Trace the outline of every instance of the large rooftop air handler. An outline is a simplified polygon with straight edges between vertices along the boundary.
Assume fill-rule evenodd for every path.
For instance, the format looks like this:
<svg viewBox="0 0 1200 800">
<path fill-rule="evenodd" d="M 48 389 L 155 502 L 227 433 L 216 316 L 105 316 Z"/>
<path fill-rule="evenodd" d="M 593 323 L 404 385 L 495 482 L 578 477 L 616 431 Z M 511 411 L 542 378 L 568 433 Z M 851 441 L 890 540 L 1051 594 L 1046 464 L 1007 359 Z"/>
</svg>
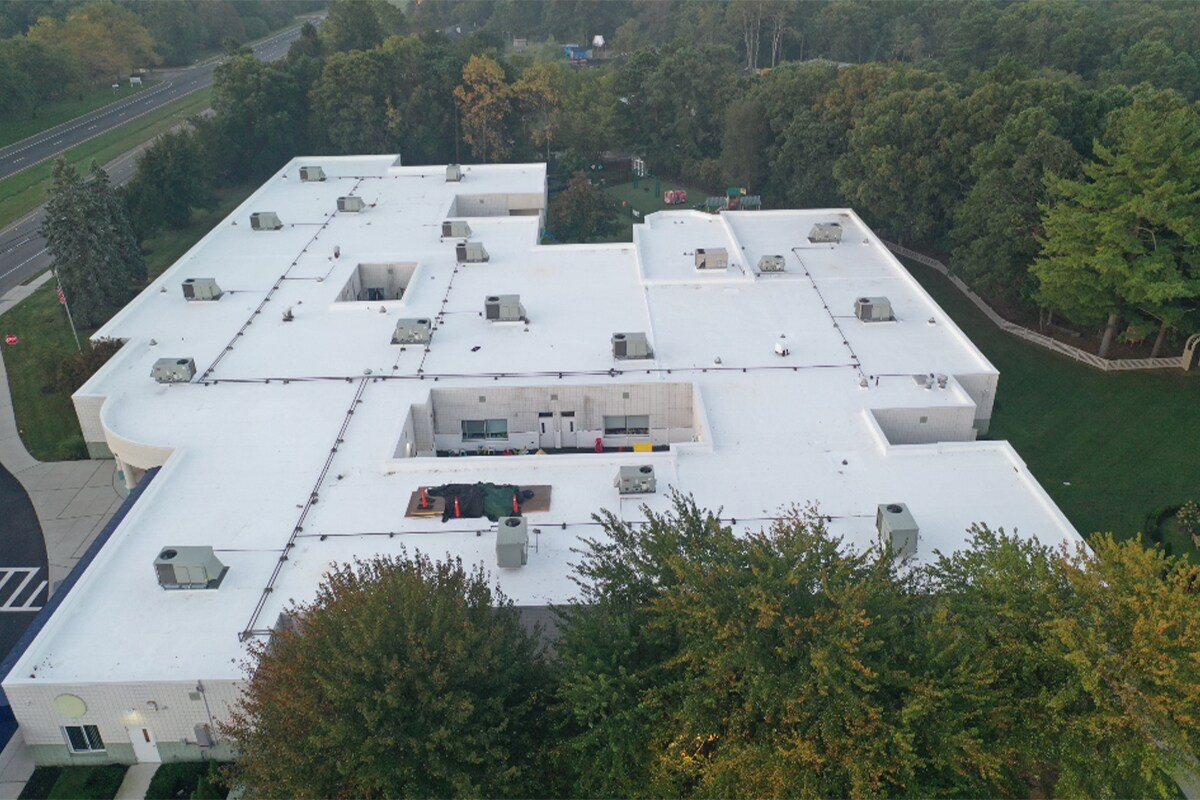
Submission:
<svg viewBox="0 0 1200 800">
<path fill-rule="evenodd" d="M 502 568 L 520 568 L 528 563 L 528 529 L 526 519 L 522 517 L 499 517 L 496 544 L 497 567 Z"/>
<path fill-rule="evenodd" d="M 728 254 L 725 248 L 700 248 L 695 251 L 695 265 L 696 269 L 710 270 L 723 270 L 728 268 Z"/>
<path fill-rule="evenodd" d="M 227 567 L 216 557 L 211 546 L 179 546 L 163 548 L 154 562 L 155 570 L 159 585 L 165 589 L 214 589 L 218 587 L 228 571 Z"/>
<path fill-rule="evenodd" d="M 611 338 L 613 357 L 617 359 L 641 359 L 650 358 L 652 354 L 645 332 L 626 332 L 624 333 L 614 333 Z"/>
<path fill-rule="evenodd" d="M 485 318 L 490 321 L 501 322 L 513 322 L 524 321 L 526 317 L 525 310 L 520 302 L 520 296 L 515 294 L 488 296 L 485 300 Z"/>
<path fill-rule="evenodd" d="M 460 242 L 456 244 L 456 260 L 460 263 L 480 263 L 489 261 L 489 255 L 481 242 Z"/>
<path fill-rule="evenodd" d="M 151 376 L 159 383 L 185 383 L 191 381 L 196 372 L 194 360 L 190 358 L 160 358 L 153 364 Z"/>
<path fill-rule="evenodd" d="M 192 301 L 216 301 L 223 295 L 214 278 L 188 278 L 183 281 L 182 289 L 185 299 Z"/>
<path fill-rule="evenodd" d="M 398 320 L 391 342 L 393 344 L 405 345 L 410 344 L 425 344 L 430 342 L 431 336 L 431 320 L 426 318 Z"/>
<path fill-rule="evenodd" d="M 250 222 L 252 230 L 257 231 L 270 231 L 282 229 L 283 224 L 275 212 L 255 212 L 250 215 Z"/>
<path fill-rule="evenodd" d="M 890 302 L 887 297 L 859 297 L 855 303 L 855 315 L 860 321 L 867 322 L 889 321 L 894 320 L 892 309 Z"/>
<path fill-rule="evenodd" d="M 363 211 L 365 207 L 365 203 L 362 198 L 355 196 L 342 196 L 337 199 L 337 207 L 339 212 L 348 212 L 355 213 Z"/>
<path fill-rule="evenodd" d="M 653 465 L 641 465 L 639 466 L 622 466 L 614 480 L 614 485 L 620 495 L 651 493 L 656 493 L 656 480 Z"/>
<path fill-rule="evenodd" d="M 300 169 L 300 177 L 302 182 L 316 182 L 325 181 L 326 176 L 322 167 L 318 166 L 302 166 Z"/>
<path fill-rule="evenodd" d="M 764 255 L 759 259 L 758 266 L 759 271 L 763 273 L 769 273 L 783 272 L 785 269 L 785 260 L 783 255 Z"/>
<path fill-rule="evenodd" d="M 457 164 L 451 164 L 446 167 L 446 182 L 458 182 L 462 180 L 463 175 L 461 166 Z"/>
<path fill-rule="evenodd" d="M 919 532 L 919 528 L 907 506 L 901 503 L 880 504 L 877 509 L 876 524 L 881 545 L 899 559 L 906 559 L 916 555 Z"/>
<path fill-rule="evenodd" d="M 443 222 L 442 227 L 442 237 L 449 238 L 463 238 L 468 237 L 471 233 L 471 229 L 468 223 L 464 220 L 448 220 Z"/>
<path fill-rule="evenodd" d="M 840 243 L 842 238 L 842 228 L 840 224 L 836 222 L 824 222 L 814 224 L 808 237 L 809 242 L 815 244 L 822 243 L 833 244 Z"/>
</svg>

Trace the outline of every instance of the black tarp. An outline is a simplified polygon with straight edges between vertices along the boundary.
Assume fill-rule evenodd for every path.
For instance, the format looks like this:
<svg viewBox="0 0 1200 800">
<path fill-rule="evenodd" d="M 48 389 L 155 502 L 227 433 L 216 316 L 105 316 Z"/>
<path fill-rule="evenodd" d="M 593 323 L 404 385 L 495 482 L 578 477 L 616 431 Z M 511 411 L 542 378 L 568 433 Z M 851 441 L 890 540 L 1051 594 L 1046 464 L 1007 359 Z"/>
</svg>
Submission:
<svg viewBox="0 0 1200 800">
<path fill-rule="evenodd" d="M 522 497 L 520 487 L 513 485 L 500 485 L 489 483 L 476 483 L 472 484 L 449 484 L 427 489 L 427 495 L 445 498 L 445 507 L 442 522 L 457 518 L 472 518 L 485 517 L 494 522 L 503 516 L 514 516 L 513 499 Z M 455 510 L 455 499 L 458 499 L 458 514 Z"/>
</svg>

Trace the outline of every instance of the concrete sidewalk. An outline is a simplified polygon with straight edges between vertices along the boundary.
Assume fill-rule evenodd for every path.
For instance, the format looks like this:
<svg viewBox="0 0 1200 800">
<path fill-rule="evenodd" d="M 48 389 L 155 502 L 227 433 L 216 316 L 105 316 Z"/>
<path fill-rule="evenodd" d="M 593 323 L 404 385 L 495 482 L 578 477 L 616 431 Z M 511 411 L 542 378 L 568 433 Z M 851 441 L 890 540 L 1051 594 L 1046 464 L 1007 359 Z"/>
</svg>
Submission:
<svg viewBox="0 0 1200 800">
<path fill-rule="evenodd" d="M 120 506 L 127 492 L 112 460 L 39 462 L 29 454 L 21 440 L 14 413 L 2 351 L 10 345 L 0 344 L 0 463 L 19 480 L 32 501 L 45 541 L 49 565 L 49 589 L 52 594 Z M 17 797 L 32 772 L 32 761 L 18 730 L 0 755 L 0 799 Z M 3 328 L 3 314 L 51 279 L 48 271 L 29 284 L 12 289 L 0 299 L 0 328 Z"/>
</svg>

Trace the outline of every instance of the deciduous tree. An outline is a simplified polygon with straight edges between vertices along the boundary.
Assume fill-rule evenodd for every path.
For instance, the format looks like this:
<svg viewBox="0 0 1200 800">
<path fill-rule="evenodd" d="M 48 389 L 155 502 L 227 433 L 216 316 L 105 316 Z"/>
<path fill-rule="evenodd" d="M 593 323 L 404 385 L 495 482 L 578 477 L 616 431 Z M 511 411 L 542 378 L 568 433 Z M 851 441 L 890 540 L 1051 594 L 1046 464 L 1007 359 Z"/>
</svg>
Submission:
<svg viewBox="0 0 1200 800">
<path fill-rule="evenodd" d="M 503 68 L 497 61 L 487 56 L 473 55 L 463 68 L 462 83 L 453 90 L 459 106 L 463 141 L 470 145 L 473 153 L 483 161 L 500 161 L 510 153 L 511 145 L 507 128 L 509 116 L 512 110 L 512 90 L 506 80 Z"/>
<path fill-rule="evenodd" d="M 583 242 L 602 241 L 612 236 L 618 226 L 616 205 L 612 198 L 592 185 L 584 172 L 578 172 L 571 179 L 566 190 L 555 197 L 551 204 L 550 215 L 550 228 L 557 240 L 563 242 Z"/>
<path fill-rule="evenodd" d="M 547 677 L 542 657 L 509 601 L 489 587 L 483 568 L 465 569 L 461 562 L 438 562 L 419 556 L 375 559 L 337 567 L 319 587 L 314 601 L 290 609 L 294 624 L 274 633 L 270 642 L 253 645 L 246 691 L 225 730 L 236 739 L 239 754 L 233 773 L 257 795 L 269 797 L 369 797 L 528 796 L 542 794 L 537 777 L 543 727 L 538 713 L 544 701 Z"/>
</svg>

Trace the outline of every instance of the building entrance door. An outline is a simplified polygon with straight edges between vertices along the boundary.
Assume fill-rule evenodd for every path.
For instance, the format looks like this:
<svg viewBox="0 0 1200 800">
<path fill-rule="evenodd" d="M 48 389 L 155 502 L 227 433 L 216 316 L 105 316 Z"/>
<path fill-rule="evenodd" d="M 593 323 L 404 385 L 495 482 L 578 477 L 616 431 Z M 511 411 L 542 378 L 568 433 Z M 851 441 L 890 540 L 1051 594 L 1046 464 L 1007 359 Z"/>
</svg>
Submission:
<svg viewBox="0 0 1200 800">
<path fill-rule="evenodd" d="M 558 447 L 557 441 L 558 441 L 557 419 L 554 412 L 539 412 L 538 417 L 539 447 L 543 449 L 552 449 Z"/>
<path fill-rule="evenodd" d="M 574 411 L 561 411 L 560 430 L 561 447 L 566 448 L 574 448 L 578 446 Z"/>
<path fill-rule="evenodd" d="M 148 727 L 140 726 L 126 727 L 136 760 L 140 763 L 160 763 L 162 759 L 157 747 L 156 739 L 153 733 Z"/>
</svg>

